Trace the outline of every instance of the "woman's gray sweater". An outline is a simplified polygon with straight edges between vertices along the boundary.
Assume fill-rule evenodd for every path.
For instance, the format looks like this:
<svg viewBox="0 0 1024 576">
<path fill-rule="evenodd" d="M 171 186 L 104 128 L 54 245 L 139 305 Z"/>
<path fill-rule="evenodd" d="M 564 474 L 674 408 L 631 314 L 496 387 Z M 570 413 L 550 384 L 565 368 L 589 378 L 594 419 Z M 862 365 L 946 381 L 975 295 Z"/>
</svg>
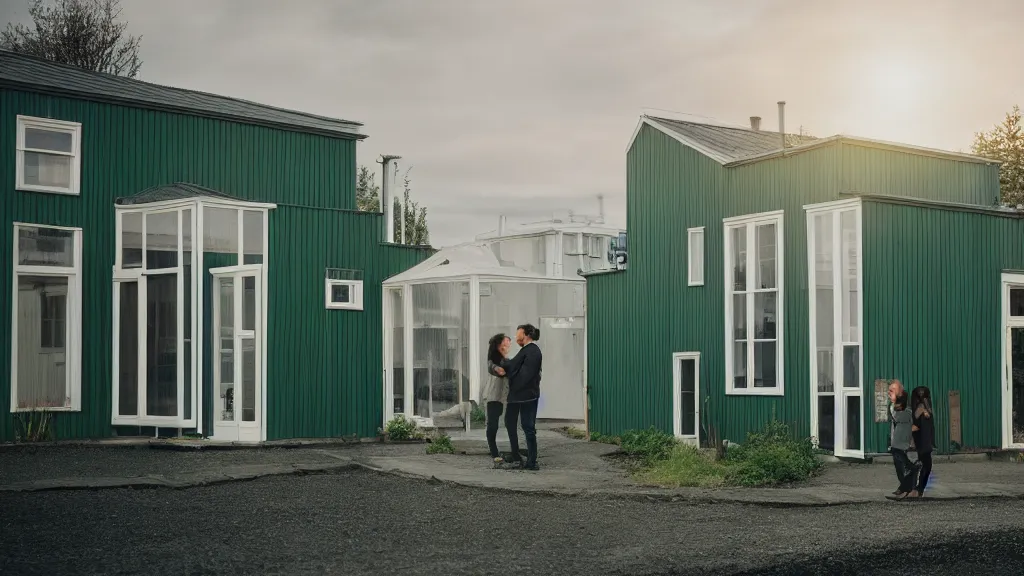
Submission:
<svg viewBox="0 0 1024 576">
<path fill-rule="evenodd" d="M 913 421 L 913 416 L 910 410 L 893 410 L 892 415 L 894 425 L 892 439 L 892 448 L 905 451 L 909 451 L 912 441 L 913 435 L 912 431 Z"/>
</svg>

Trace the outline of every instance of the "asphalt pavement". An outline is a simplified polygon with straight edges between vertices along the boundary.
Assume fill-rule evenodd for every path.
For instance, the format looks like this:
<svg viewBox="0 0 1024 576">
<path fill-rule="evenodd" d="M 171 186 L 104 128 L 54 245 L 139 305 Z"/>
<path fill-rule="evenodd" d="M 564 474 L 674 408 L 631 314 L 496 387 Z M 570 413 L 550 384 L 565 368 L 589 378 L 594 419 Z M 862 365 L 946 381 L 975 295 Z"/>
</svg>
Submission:
<svg viewBox="0 0 1024 576">
<path fill-rule="evenodd" d="M 182 490 L 162 489 L 0 493 L 0 574 L 346 574 L 458 575 L 515 574 L 592 575 L 739 574 L 1020 574 L 1024 559 L 1024 500 L 879 503 L 822 508 L 771 508 L 734 504 L 649 502 L 589 497 L 570 498 L 485 490 L 352 470 L 331 474 L 275 477 Z"/>
</svg>

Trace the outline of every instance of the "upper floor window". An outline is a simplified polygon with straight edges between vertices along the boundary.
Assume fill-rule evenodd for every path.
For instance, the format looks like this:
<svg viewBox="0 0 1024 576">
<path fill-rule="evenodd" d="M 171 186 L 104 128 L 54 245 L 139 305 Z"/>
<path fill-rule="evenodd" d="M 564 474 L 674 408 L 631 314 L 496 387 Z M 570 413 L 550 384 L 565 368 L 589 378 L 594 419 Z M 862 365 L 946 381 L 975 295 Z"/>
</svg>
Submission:
<svg viewBox="0 0 1024 576">
<path fill-rule="evenodd" d="M 704 286 L 704 227 L 692 228 L 688 230 L 688 286 Z"/>
<path fill-rule="evenodd" d="M 78 195 L 80 191 L 80 160 L 81 124 L 56 120 L 17 116 L 17 135 L 16 186 L 18 190 Z"/>
<path fill-rule="evenodd" d="M 783 213 L 779 211 L 724 219 L 726 369 L 727 393 L 783 395 L 782 307 L 783 301 Z"/>
</svg>

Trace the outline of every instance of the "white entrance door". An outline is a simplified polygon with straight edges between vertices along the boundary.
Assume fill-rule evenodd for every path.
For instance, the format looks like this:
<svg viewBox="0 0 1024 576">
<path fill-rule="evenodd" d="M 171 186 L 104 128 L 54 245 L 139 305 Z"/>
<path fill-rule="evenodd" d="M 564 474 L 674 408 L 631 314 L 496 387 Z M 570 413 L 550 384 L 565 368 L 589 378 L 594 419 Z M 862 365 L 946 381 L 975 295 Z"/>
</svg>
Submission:
<svg viewBox="0 0 1024 576">
<path fill-rule="evenodd" d="M 833 449 L 836 456 L 863 458 L 864 412 L 861 341 L 862 314 L 861 211 L 859 201 L 854 200 L 807 207 L 808 216 L 809 296 L 811 348 L 814 352 L 811 357 L 812 435 L 818 438 L 819 446 Z"/>
<path fill-rule="evenodd" d="M 232 268 L 210 270 L 213 277 L 212 303 L 213 315 L 211 342 L 213 350 L 213 392 L 214 398 L 213 439 L 221 441 L 259 442 L 262 435 L 262 397 L 264 392 L 262 378 L 263 352 L 262 347 L 262 294 L 261 271 L 259 266 L 241 266 Z"/>
<path fill-rule="evenodd" d="M 1002 293 L 1004 351 L 1003 356 L 1003 376 L 1002 413 L 1003 447 L 1008 448 L 1024 448 L 1024 274 L 1003 274 L 1002 279 L 1003 288 Z"/>
<path fill-rule="evenodd" d="M 695 352 L 673 353 L 673 431 L 675 436 L 684 442 L 699 447 L 700 443 L 700 389 L 699 385 L 700 363 L 700 352 Z"/>
</svg>

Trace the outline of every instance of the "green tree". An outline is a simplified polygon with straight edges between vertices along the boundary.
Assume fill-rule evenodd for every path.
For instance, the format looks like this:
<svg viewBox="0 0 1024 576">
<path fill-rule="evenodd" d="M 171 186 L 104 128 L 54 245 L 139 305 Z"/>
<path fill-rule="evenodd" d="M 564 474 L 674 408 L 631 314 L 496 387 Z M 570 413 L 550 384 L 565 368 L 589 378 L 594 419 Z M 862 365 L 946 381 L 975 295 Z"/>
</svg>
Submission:
<svg viewBox="0 0 1024 576">
<path fill-rule="evenodd" d="M 1012 206 L 1024 205 L 1024 135 L 1021 124 L 1022 115 L 1019 106 L 1015 105 L 1002 122 L 989 131 L 976 133 L 972 149 L 974 154 L 1001 161 L 1000 174 L 1000 203 Z"/>
<path fill-rule="evenodd" d="M 392 207 L 395 225 L 393 242 L 402 243 L 403 218 L 402 211 L 402 206 L 406 207 L 404 214 L 405 244 L 410 245 L 429 245 L 430 240 L 427 219 L 427 209 L 411 199 L 411 180 L 407 169 L 404 178 L 403 195 L 401 199 L 395 198 L 392 203 Z M 357 176 L 356 191 L 356 197 L 357 209 L 361 211 L 376 212 L 380 211 L 380 187 L 375 181 L 375 174 L 365 166 L 360 166 Z"/>
<path fill-rule="evenodd" d="M 121 13 L 119 0 L 30 0 L 29 11 L 33 26 L 7 24 L 7 29 L 0 33 L 0 48 L 36 56 L 49 60 L 91 70 L 135 78 L 142 64 L 139 54 L 141 37 L 126 35 L 127 23 L 118 21 Z"/>
</svg>

